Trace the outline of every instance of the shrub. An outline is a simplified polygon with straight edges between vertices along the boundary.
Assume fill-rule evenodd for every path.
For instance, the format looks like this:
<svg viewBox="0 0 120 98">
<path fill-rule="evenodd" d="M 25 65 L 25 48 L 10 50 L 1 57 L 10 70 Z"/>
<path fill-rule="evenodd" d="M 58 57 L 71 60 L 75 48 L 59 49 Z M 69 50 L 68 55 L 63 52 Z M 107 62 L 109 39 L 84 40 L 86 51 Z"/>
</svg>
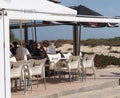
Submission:
<svg viewBox="0 0 120 98">
<path fill-rule="evenodd" d="M 120 37 L 114 37 L 116 38 L 103 39 L 104 38 L 98 39 L 93 39 L 81 40 L 80 44 L 81 43 L 83 45 L 89 45 L 94 46 L 101 45 L 105 45 L 116 46 L 120 46 Z"/>
<path fill-rule="evenodd" d="M 96 55 L 95 58 L 94 63 L 95 61 L 95 67 L 100 68 L 104 68 L 108 66 L 109 65 L 114 65 L 120 67 L 120 58 L 118 58 L 111 56 L 100 55 Z"/>
</svg>

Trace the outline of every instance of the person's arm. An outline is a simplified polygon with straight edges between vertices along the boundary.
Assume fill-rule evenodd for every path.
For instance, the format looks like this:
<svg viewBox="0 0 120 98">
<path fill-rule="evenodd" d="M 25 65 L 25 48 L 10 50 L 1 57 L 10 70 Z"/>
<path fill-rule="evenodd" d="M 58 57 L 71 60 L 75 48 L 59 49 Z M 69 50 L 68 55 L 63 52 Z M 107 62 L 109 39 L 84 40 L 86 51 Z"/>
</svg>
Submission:
<svg viewBox="0 0 120 98">
<path fill-rule="evenodd" d="M 13 55 L 10 50 L 10 58 L 14 56 Z"/>
<path fill-rule="evenodd" d="M 26 51 L 27 59 L 30 59 L 32 56 L 28 50 L 27 48 Z"/>
<path fill-rule="evenodd" d="M 44 47 L 41 46 L 40 48 L 45 55 L 46 58 L 48 58 L 47 52 L 45 51 Z"/>
</svg>

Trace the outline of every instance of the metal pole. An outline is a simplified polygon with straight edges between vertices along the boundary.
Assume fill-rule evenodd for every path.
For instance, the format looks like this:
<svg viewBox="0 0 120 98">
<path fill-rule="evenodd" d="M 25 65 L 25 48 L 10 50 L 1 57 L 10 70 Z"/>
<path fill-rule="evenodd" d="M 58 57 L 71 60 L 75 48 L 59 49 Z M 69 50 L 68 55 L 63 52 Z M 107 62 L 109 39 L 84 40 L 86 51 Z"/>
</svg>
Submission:
<svg viewBox="0 0 120 98">
<path fill-rule="evenodd" d="M 20 42 L 22 46 L 22 22 L 23 21 L 19 20 L 20 26 L 19 24 L 20 28 Z"/>
<path fill-rule="evenodd" d="M 35 42 L 37 42 L 37 37 L 36 30 L 36 26 L 34 26 L 35 36 Z M 34 19 L 34 24 L 36 24 L 36 21 Z"/>
<path fill-rule="evenodd" d="M 79 55 L 80 49 L 80 33 L 78 27 L 77 23 L 76 25 L 75 23 L 73 26 L 73 51 L 74 55 Z"/>
<path fill-rule="evenodd" d="M 33 23 L 31 19 L 31 27 L 32 39 L 34 42 L 34 34 Z"/>
<path fill-rule="evenodd" d="M 27 24 L 25 24 L 24 33 L 24 38 L 26 43 L 28 43 L 28 29 Z"/>
<path fill-rule="evenodd" d="M 20 26 L 20 41 L 21 45 L 20 43 L 21 47 L 21 58 L 22 56 L 22 45 L 23 47 L 22 40 L 22 20 L 19 20 Z"/>
<path fill-rule="evenodd" d="M 81 42 L 80 44 L 81 38 L 81 23 L 79 26 L 79 55 L 81 51 L 81 48 L 80 50 L 81 47 Z"/>
</svg>

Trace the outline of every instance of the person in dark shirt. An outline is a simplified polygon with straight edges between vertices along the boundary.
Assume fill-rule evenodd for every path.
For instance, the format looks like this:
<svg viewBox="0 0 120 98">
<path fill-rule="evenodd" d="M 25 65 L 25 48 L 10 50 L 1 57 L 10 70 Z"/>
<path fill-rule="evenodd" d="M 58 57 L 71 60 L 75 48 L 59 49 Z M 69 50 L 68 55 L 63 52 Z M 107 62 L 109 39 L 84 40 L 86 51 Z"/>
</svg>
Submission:
<svg viewBox="0 0 120 98">
<path fill-rule="evenodd" d="M 32 53 L 31 53 L 33 57 L 33 59 L 43 59 L 47 57 L 45 56 L 46 54 L 43 47 L 41 46 L 39 46 L 39 48 L 37 43 L 34 43 L 32 49 Z"/>
<path fill-rule="evenodd" d="M 18 47 L 18 42 L 16 41 L 14 41 L 13 44 L 14 45 L 10 50 L 13 55 L 16 55 L 16 51 Z"/>
<path fill-rule="evenodd" d="M 44 48 L 43 43 L 40 43 L 40 57 L 41 59 L 48 58 L 47 54 Z"/>
</svg>

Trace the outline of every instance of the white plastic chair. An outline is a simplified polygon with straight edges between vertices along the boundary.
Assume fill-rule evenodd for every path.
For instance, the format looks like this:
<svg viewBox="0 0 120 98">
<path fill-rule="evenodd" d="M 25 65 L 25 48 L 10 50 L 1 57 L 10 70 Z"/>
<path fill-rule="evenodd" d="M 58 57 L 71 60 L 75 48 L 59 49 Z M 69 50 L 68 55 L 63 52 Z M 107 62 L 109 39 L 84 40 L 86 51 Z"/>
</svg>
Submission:
<svg viewBox="0 0 120 98">
<path fill-rule="evenodd" d="M 57 62 L 61 59 L 61 54 L 59 53 L 55 54 L 47 54 L 50 62 L 49 61 L 50 65 L 49 63 L 50 67 L 49 69 L 51 70 L 55 70 L 55 66 Z"/>
<path fill-rule="evenodd" d="M 45 72 L 45 65 L 46 57 L 45 59 L 35 60 L 31 59 L 33 60 L 30 60 L 30 65 L 28 66 L 30 71 L 30 74 L 31 78 L 34 76 L 38 77 L 37 78 L 37 86 L 38 88 L 39 80 L 39 79 L 43 79 L 44 81 L 44 86 L 46 91 L 46 85 Z"/>
<path fill-rule="evenodd" d="M 27 70 L 25 67 L 25 61 L 24 60 L 13 62 L 10 61 L 11 71 L 10 69 L 11 73 L 11 80 L 15 79 L 15 86 L 17 91 L 17 79 L 21 80 L 20 81 L 20 88 L 21 86 L 21 81 L 23 81 L 24 89 L 24 95 L 26 92 L 26 87 L 27 85 L 25 75 L 26 74 L 25 70 Z M 28 77 L 28 74 L 27 75 Z"/>
<path fill-rule="evenodd" d="M 81 73 L 80 68 L 80 56 L 70 56 L 69 59 L 65 60 L 63 59 L 59 60 L 57 64 L 56 65 L 56 69 L 61 75 L 61 72 L 65 72 L 69 73 L 69 78 L 71 84 L 71 75 L 74 75 L 75 73 L 79 73 L 80 77 L 81 75 L 80 71 Z"/>
<path fill-rule="evenodd" d="M 82 63 L 83 61 L 82 65 L 83 63 L 84 73 L 85 78 L 86 80 L 86 76 L 87 70 L 88 68 L 92 69 L 94 77 L 95 80 L 95 69 L 94 62 L 95 54 L 84 54 L 83 60 Z"/>
<path fill-rule="evenodd" d="M 69 51 L 68 53 L 61 53 L 63 54 L 65 59 L 70 59 L 68 58 L 72 55 Z"/>
<path fill-rule="evenodd" d="M 79 73 L 80 78 L 81 76 L 81 71 L 80 60 L 80 56 L 70 56 L 68 63 L 69 75 L 70 81 L 71 83 L 71 75 L 73 74 L 74 76 L 74 73 Z"/>
<path fill-rule="evenodd" d="M 61 54 L 59 53 L 55 54 L 46 54 L 48 55 L 49 63 L 49 71 L 51 71 L 55 72 L 52 74 L 54 74 L 54 78 L 55 78 L 56 70 L 56 66 L 57 62 L 61 59 Z M 47 73 L 50 74 L 49 72 Z"/>
</svg>

